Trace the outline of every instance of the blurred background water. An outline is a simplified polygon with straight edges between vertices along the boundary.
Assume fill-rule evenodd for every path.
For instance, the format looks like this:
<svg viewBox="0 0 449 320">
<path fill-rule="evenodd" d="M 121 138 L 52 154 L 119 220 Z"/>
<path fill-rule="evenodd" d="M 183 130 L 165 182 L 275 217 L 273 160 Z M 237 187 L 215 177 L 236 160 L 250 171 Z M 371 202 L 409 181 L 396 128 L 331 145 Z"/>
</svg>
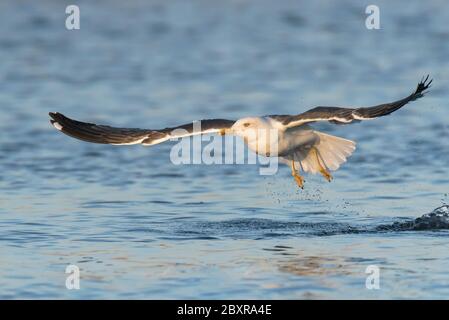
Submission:
<svg viewBox="0 0 449 320">
<path fill-rule="evenodd" d="M 424 230 L 392 227 L 423 215 L 448 202 L 449 128 L 448 124 L 449 8 L 446 1 L 272 1 L 268 0 L 184 1 L 15 1 L 0 1 L 0 298 L 222 298 L 309 299 L 330 298 L 447 298 L 449 294 L 449 232 L 432 225 Z M 338 172 L 330 185 L 318 176 L 307 176 L 305 190 L 298 190 L 286 166 L 275 176 L 259 176 L 258 166 L 174 165 L 169 161 L 170 143 L 149 148 L 137 146 L 116 147 L 84 143 L 64 136 L 50 126 L 47 113 L 56 110 L 76 119 L 119 126 L 161 128 L 204 118 L 238 118 L 251 115 L 299 113 L 315 105 L 374 105 L 407 96 L 427 72 L 435 79 L 429 95 L 385 118 L 349 126 L 318 125 L 320 129 L 358 142 L 357 151 Z M 68 31 L 65 27 L 65 7 L 77 3 L 81 12 L 81 30 Z M 381 30 L 370 30 L 365 28 L 365 7 L 373 3 L 380 7 Z M 81 269 L 81 290 L 67 290 L 65 268 L 72 263 Z M 366 267 L 373 264 L 380 267 L 380 290 L 365 289 Z"/>
</svg>

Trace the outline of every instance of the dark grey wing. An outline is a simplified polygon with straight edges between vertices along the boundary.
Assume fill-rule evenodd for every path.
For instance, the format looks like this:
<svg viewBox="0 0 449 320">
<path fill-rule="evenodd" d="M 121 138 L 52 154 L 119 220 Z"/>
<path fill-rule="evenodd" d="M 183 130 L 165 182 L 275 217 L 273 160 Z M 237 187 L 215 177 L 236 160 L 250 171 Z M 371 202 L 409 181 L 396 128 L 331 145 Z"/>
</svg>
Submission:
<svg viewBox="0 0 449 320">
<path fill-rule="evenodd" d="M 224 129 L 230 128 L 235 121 L 222 119 L 209 119 L 187 124 L 181 126 L 156 130 L 132 128 L 119 128 L 78 121 L 69 118 L 60 113 L 54 113 L 50 112 L 50 121 L 53 126 L 60 131 L 70 136 L 84 141 L 103 144 L 126 145 L 140 144 L 147 145 L 154 145 L 168 140 L 172 138 L 176 138 L 194 135 L 196 134 L 217 133 Z"/>
<path fill-rule="evenodd" d="M 274 115 L 268 116 L 280 122 L 287 127 L 293 127 L 312 122 L 321 121 L 327 121 L 339 124 L 346 124 L 355 121 L 367 120 L 387 115 L 399 109 L 408 103 L 424 96 L 425 92 L 430 86 L 433 80 L 429 80 L 429 75 L 421 80 L 416 89 L 411 95 L 397 101 L 370 107 L 355 108 L 333 107 L 316 107 L 301 114 L 297 115 Z"/>
</svg>

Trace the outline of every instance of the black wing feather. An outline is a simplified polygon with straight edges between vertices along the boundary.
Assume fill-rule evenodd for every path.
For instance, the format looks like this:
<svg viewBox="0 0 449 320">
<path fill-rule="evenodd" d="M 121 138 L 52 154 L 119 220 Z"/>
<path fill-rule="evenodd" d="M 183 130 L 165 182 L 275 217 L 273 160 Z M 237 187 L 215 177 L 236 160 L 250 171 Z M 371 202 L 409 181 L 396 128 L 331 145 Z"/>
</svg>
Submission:
<svg viewBox="0 0 449 320">
<path fill-rule="evenodd" d="M 187 136 L 195 134 L 196 126 L 192 123 L 187 124 L 176 127 L 166 128 L 160 130 L 156 130 L 132 128 L 120 128 L 78 121 L 69 118 L 60 113 L 54 113 L 50 112 L 49 114 L 52 119 L 50 119 L 51 124 L 59 130 L 69 136 L 88 142 L 104 144 L 136 144 L 141 143 L 146 145 L 150 145 L 162 142 L 176 136 L 171 134 L 174 130 L 183 129 L 176 132 L 181 135 L 183 131 Z M 235 121 L 223 119 L 207 119 L 200 122 L 201 128 L 199 133 L 206 131 L 219 131 L 217 129 L 229 128 L 233 125 Z"/>
<path fill-rule="evenodd" d="M 49 121 L 62 132 L 72 137 L 89 142 L 105 144 L 127 144 L 138 143 L 140 140 L 151 137 L 155 138 L 158 137 L 162 138 L 166 134 L 157 131 L 133 128 L 118 128 L 73 120 L 60 113 L 48 113 L 52 119 Z"/>
<path fill-rule="evenodd" d="M 329 121 L 333 123 L 344 124 L 362 120 L 366 120 L 387 115 L 399 109 L 408 103 L 416 100 L 424 96 L 425 92 L 430 86 L 433 80 L 429 80 L 429 74 L 427 77 L 423 78 L 413 93 L 402 99 L 393 102 L 370 107 L 356 108 L 334 107 L 326 107 L 320 106 L 309 110 L 301 114 L 292 116 L 290 115 L 274 115 L 268 116 L 275 119 L 287 126 L 296 126 L 311 122 L 320 121 Z"/>
</svg>

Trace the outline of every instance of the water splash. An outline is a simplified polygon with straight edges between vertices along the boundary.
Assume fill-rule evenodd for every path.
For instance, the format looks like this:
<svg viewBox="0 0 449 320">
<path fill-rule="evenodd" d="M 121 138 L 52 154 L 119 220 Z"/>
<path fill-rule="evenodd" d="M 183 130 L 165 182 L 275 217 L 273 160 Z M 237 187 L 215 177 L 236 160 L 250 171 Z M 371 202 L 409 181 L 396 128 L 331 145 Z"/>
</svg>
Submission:
<svg viewBox="0 0 449 320">
<path fill-rule="evenodd" d="M 390 225 L 381 225 L 375 228 L 378 231 L 398 231 L 417 230 L 415 231 L 424 230 L 434 230 L 449 229 L 449 205 L 444 205 L 435 209 L 431 212 L 423 215 L 413 220 L 406 221 L 402 222 L 395 222 Z"/>
<path fill-rule="evenodd" d="M 408 218 L 391 223 L 376 225 L 371 224 L 363 225 L 351 225 L 346 223 L 326 222 L 276 221 L 278 220 L 255 218 L 244 218 L 221 221 L 195 221 L 191 223 L 186 223 L 186 221 L 172 223 L 169 232 L 170 236 L 166 235 L 164 230 L 161 231 L 163 239 L 179 239 L 183 240 L 228 238 L 243 239 L 256 239 L 279 238 L 303 236 L 329 236 L 347 234 L 372 234 L 384 232 L 394 232 L 427 230 L 428 231 L 449 229 L 449 205 L 445 205 L 435 209 L 431 212 L 423 215 L 415 219 Z"/>
</svg>

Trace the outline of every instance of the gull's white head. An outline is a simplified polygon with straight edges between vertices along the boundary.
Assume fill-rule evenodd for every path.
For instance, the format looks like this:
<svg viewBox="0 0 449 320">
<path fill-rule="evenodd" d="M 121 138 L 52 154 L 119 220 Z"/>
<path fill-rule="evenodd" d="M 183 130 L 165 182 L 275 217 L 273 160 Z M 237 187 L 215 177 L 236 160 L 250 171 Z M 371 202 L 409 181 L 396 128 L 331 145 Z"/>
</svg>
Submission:
<svg viewBox="0 0 449 320">
<path fill-rule="evenodd" d="M 276 155 L 278 148 L 278 129 L 273 126 L 269 119 L 262 117 L 248 117 L 237 120 L 230 129 L 232 134 L 242 137 L 250 149 L 257 153 L 265 156 Z"/>
<path fill-rule="evenodd" d="M 269 124 L 263 118 L 257 117 L 245 117 L 247 118 L 242 118 L 236 121 L 230 129 L 231 132 L 236 135 L 247 138 L 257 135 L 257 131 L 260 130 L 269 129 Z"/>
</svg>

